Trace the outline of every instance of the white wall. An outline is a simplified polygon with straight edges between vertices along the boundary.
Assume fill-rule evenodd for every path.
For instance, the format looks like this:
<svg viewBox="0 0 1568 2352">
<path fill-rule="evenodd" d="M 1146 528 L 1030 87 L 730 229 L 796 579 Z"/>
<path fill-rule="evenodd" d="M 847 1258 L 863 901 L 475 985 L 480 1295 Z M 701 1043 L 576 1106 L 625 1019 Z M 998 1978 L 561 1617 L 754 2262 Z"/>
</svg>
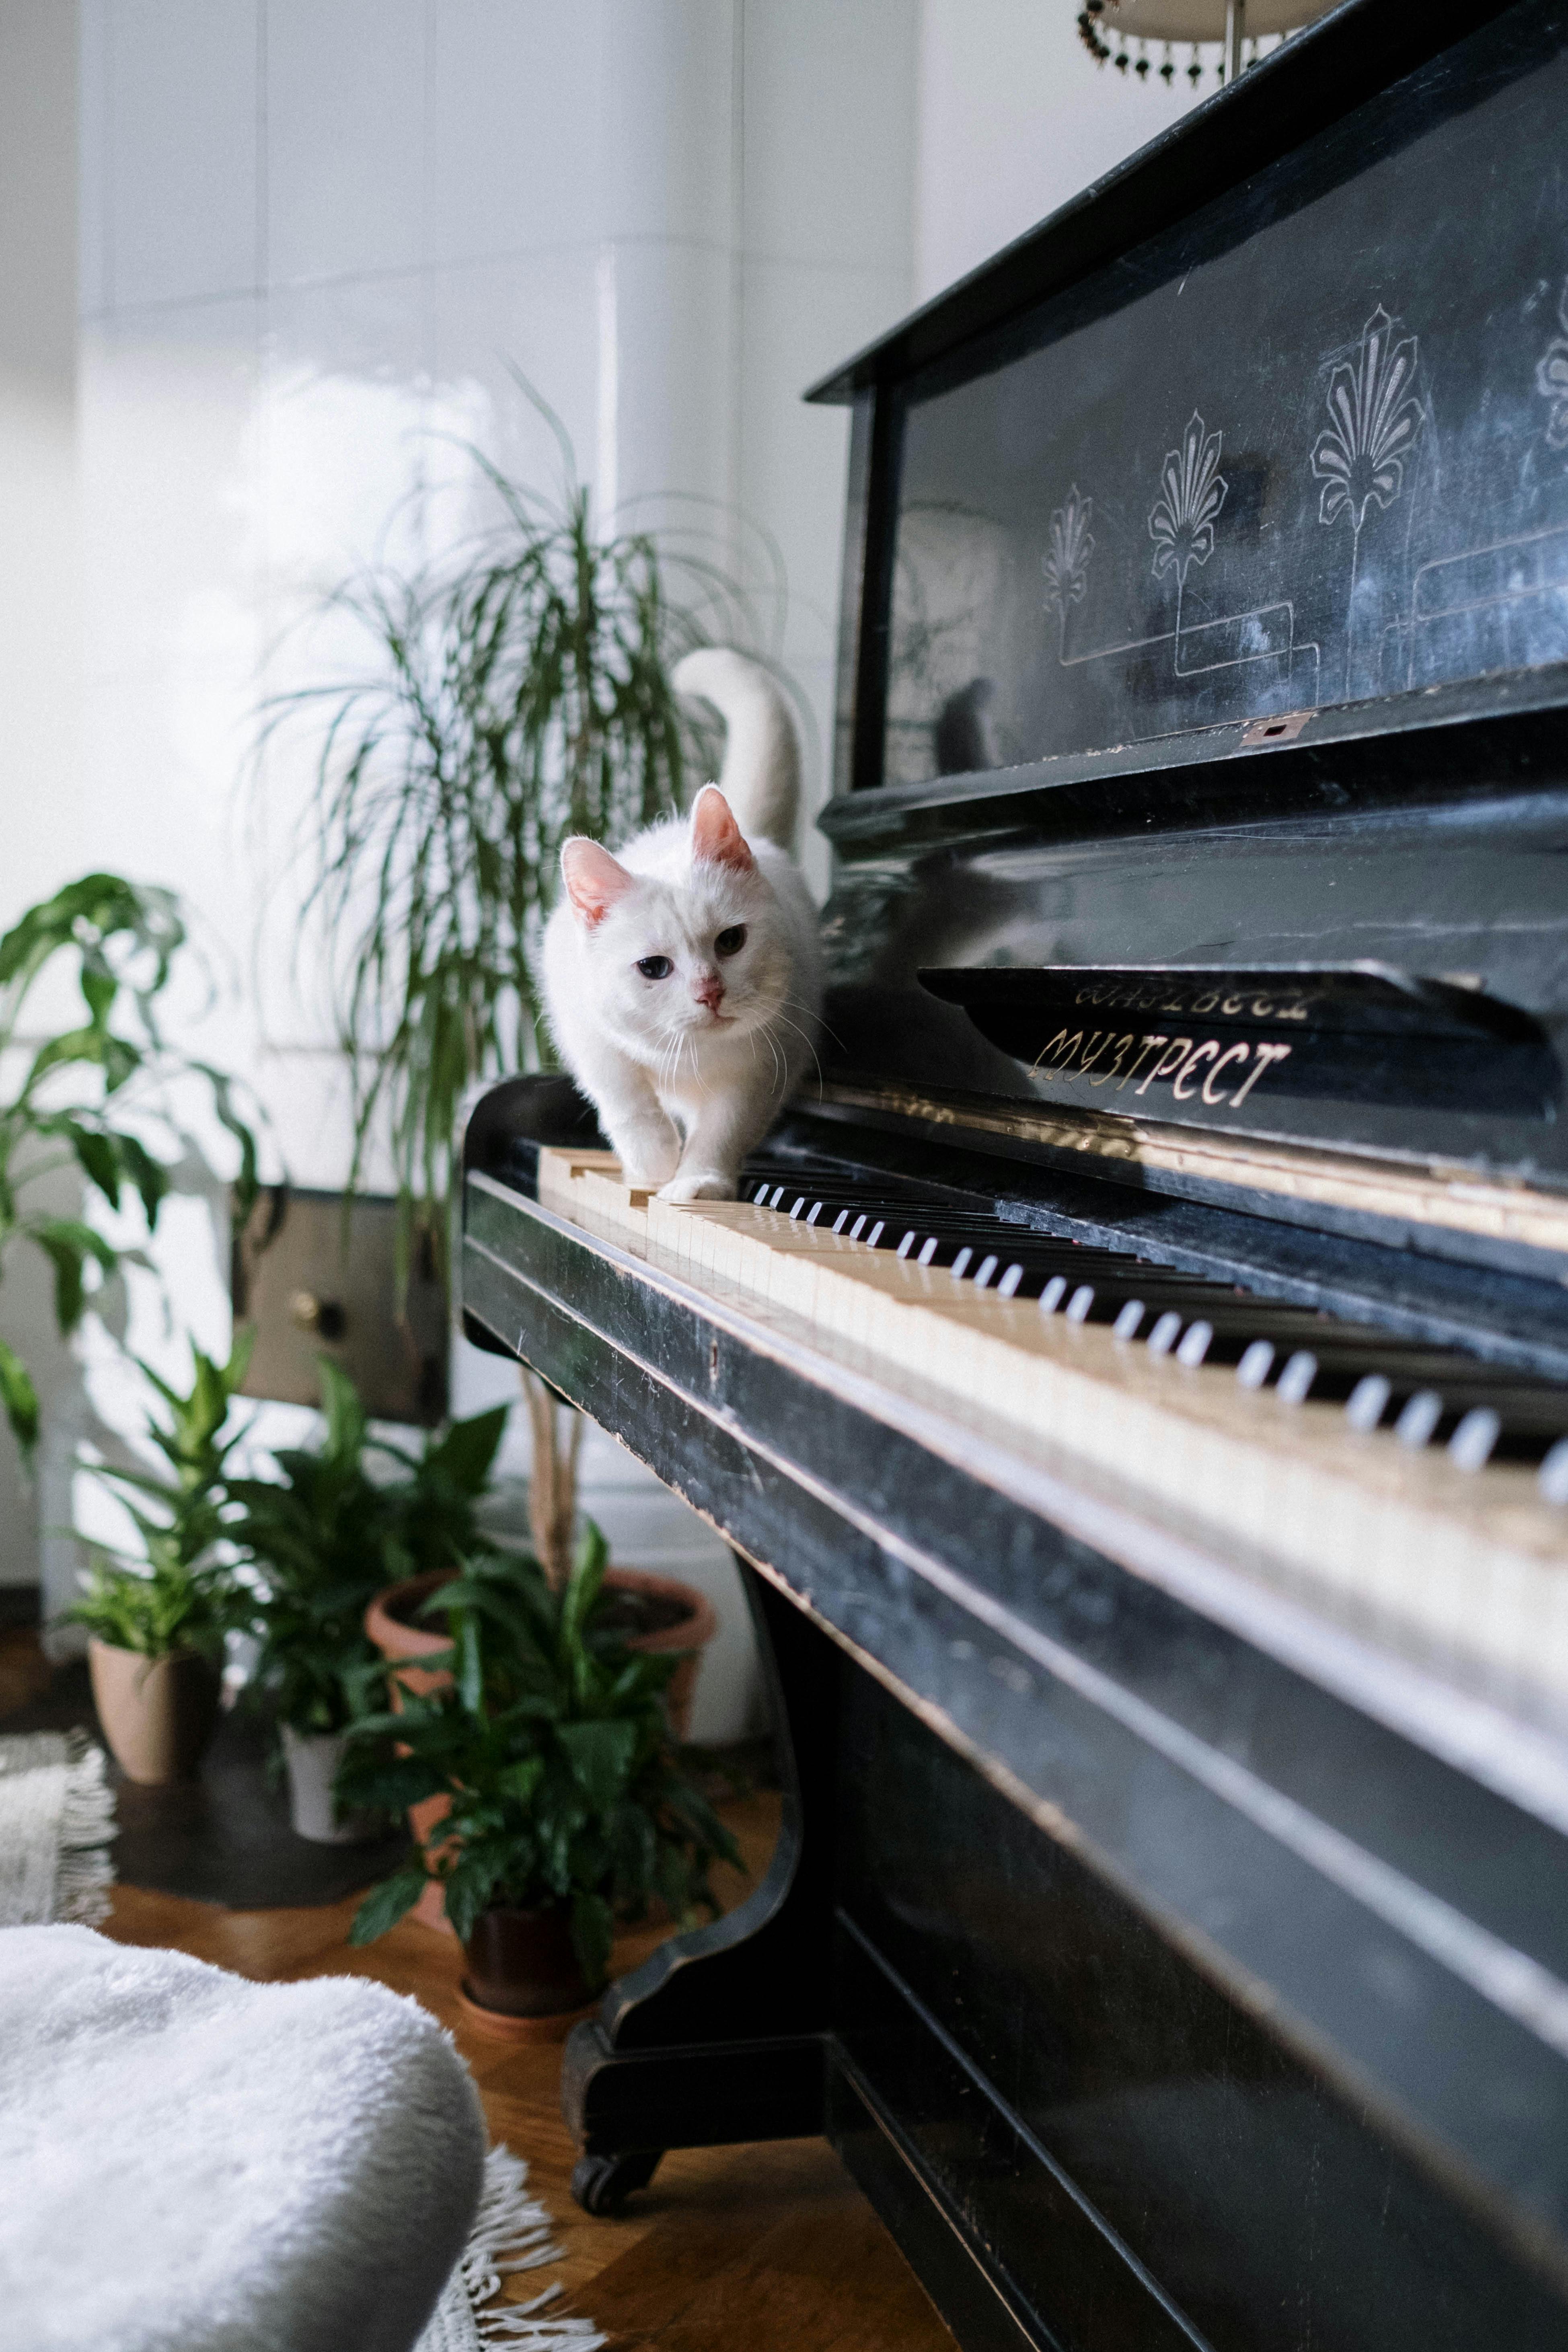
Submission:
<svg viewBox="0 0 1568 2352">
<path fill-rule="evenodd" d="M 923 0 L 920 45 L 919 161 L 914 242 L 916 296 L 922 302 L 975 267 L 1168 127 L 1194 101 L 1185 44 L 1173 51 L 1176 72 L 1169 87 L 1158 76 L 1163 51 L 1151 47 L 1152 68 L 1145 81 L 1095 62 L 1079 37 L 1074 0 Z M 1212 52 L 1198 94 L 1207 96 L 1215 87 Z"/>
</svg>

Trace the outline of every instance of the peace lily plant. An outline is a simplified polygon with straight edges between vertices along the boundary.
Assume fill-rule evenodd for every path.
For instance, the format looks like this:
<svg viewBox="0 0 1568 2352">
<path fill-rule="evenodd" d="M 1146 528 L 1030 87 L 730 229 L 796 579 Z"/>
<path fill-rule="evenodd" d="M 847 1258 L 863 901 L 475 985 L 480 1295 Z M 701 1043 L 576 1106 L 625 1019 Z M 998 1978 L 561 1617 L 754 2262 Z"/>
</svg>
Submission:
<svg viewBox="0 0 1568 2352">
<path fill-rule="evenodd" d="M 338 1790 L 344 1802 L 401 1809 L 443 1795 L 449 1802 L 440 1838 L 373 1891 L 358 1912 L 350 1940 L 363 1944 L 386 1932 L 412 1909 L 432 1879 L 443 1888 L 447 1916 L 468 1953 L 468 1991 L 481 2006 L 526 2013 L 574 2008 L 605 1980 L 616 1921 L 642 1918 L 657 1898 L 678 1926 L 719 1910 L 709 1875 L 716 1861 L 742 1866 L 734 1842 L 681 1768 L 661 1701 L 676 1659 L 635 1652 L 602 1621 L 607 1546 L 590 1522 L 563 1588 L 554 1588 L 531 1556 L 479 1552 L 425 1601 L 425 1614 L 444 1622 L 451 1644 L 421 1666 L 447 1669 L 447 1685 L 355 1725 Z"/>
</svg>

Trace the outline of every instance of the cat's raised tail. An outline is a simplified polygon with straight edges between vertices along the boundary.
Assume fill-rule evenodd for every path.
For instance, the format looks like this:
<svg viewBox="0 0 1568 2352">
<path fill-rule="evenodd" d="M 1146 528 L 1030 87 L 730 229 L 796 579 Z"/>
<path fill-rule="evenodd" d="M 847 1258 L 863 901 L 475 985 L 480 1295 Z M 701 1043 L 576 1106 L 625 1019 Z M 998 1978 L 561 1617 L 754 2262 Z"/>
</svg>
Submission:
<svg viewBox="0 0 1568 2352">
<path fill-rule="evenodd" d="M 702 648 L 685 656 L 673 671 L 671 682 L 679 693 L 710 702 L 726 723 L 725 752 L 719 783 L 746 838 L 763 839 L 788 850 L 793 845 L 800 787 L 799 742 L 789 705 L 773 677 L 762 664 L 730 648 Z"/>
</svg>

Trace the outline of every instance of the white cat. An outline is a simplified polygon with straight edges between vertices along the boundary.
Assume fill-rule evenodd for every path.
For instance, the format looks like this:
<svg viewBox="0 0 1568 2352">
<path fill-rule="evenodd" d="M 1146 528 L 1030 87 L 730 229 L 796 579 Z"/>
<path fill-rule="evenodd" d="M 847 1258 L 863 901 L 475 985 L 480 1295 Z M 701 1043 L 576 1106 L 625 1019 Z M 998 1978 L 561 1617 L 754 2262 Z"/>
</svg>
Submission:
<svg viewBox="0 0 1568 2352">
<path fill-rule="evenodd" d="M 793 835 L 799 789 L 799 751 L 786 702 L 761 665 L 730 650 L 706 649 L 686 656 L 672 675 L 678 691 L 709 700 L 726 720 L 726 748 L 720 784 L 702 787 L 689 815 L 648 827 L 615 855 L 585 837 L 569 839 L 561 853 L 564 894 L 545 928 L 543 973 L 548 1018 L 563 1061 L 594 1105 L 629 1184 L 658 1188 L 668 1201 L 734 1198 L 742 1160 L 815 1062 L 822 984 L 816 912 L 786 845 Z"/>
</svg>

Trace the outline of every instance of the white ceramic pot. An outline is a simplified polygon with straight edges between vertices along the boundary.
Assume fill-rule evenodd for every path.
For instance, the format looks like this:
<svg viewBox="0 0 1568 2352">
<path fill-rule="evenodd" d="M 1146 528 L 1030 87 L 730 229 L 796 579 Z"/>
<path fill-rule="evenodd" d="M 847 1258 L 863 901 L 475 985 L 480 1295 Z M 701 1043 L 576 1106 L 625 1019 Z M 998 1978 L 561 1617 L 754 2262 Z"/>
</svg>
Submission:
<svg viewBox="0 0 1568 2352">
<path fill-rule="evenodd" d="M 333 1804 L 332 1785 L 345 1749 L 344 1734 L 304 1734 L 285 1724 L 280 1729 L 289 1787 L 291 1825 L 296 1834 L 314 1843 L 353 1845 L 376 1837 L 381 1825 L 377 1816 L 366 1811 L 349 1811 L 339 1817 Z"/>
</svg>

